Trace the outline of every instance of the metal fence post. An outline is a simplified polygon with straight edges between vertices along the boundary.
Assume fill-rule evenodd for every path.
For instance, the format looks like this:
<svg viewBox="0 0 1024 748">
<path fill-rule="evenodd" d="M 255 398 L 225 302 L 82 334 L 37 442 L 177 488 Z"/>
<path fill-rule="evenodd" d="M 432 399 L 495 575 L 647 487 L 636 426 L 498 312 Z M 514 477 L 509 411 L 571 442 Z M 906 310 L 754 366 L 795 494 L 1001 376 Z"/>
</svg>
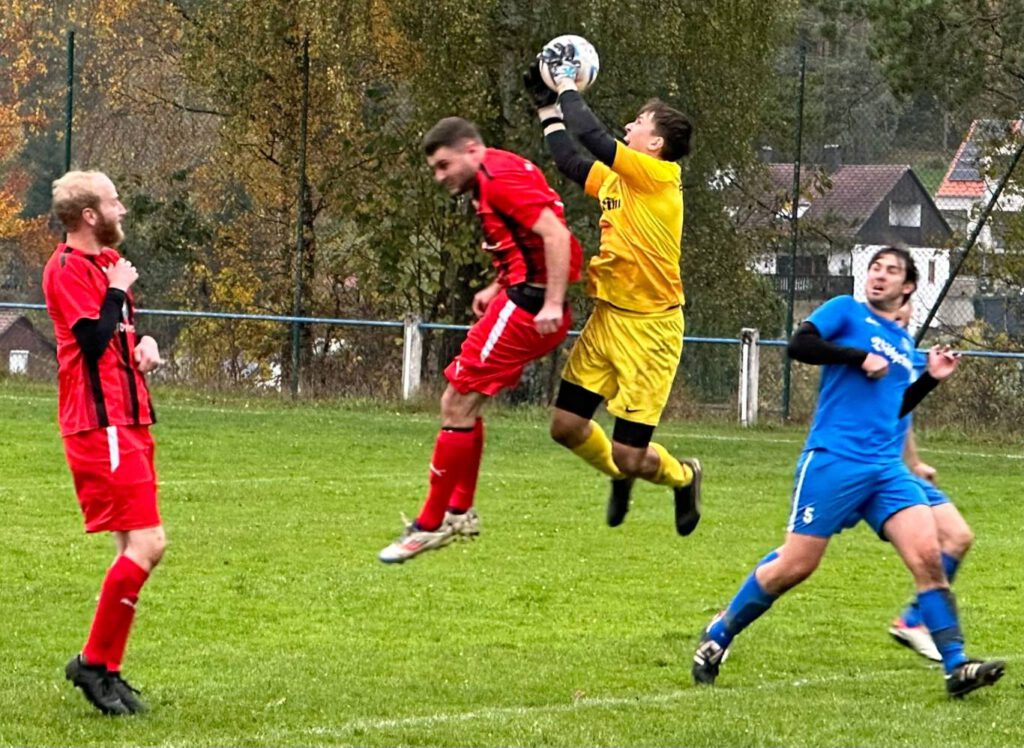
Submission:
<svg viewBox="0 0 1024 748">
<path fill-rule="evenodd" d="M 415 315 L 407 315 L 404 319 L 402 382 L 402 396 L 404 400 L 408 400 L 418 391 L 421 381 L 423 342 L 422 332 L 420 328 L 421 318 Z"/>
<path fill-rule="evenodd" d="M 758 413 L 759 348 L 759 330 L 752 328 L 742 328 L 740 338 L 740 357 L 739 408 L 739 418 L 741 426 L 748 427 L 756 424 Z"/>
<path fill-rule="evenodd" d="M 795 154 L 793 168 L 793 188 L 790 215 L 791 240 L 790 255 L 790 268 L 785 329 L 785 334 L 787 338 L 793 334 L 796 279 L 796 260 L 800 243 L 799 230 L 802 157 L 802 144 L 804 117 L 804 100 L 806 73 L 806 44 L 801 41 L 799 53 L 799 77 L 795 141 Z M 788 420 L 790 415 L 791 379 L 791 360 L 786 356 L 783 373 L 782 414 L 784 420 Z"/>
</svg>

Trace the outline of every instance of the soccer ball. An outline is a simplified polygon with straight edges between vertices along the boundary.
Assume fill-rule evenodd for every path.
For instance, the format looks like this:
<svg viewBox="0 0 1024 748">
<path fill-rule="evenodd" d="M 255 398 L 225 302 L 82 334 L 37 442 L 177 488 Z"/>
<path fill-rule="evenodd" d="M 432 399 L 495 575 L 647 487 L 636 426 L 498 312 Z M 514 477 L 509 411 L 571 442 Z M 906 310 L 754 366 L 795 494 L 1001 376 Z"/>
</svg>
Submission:
<svg viewBox="0 0 1024 748">
<path fill-rule="evenodd" d="M 600 66 L 598 53 L 592 44 L 581 36 L 568 34 L 559 36 L 551 40 L 544 48 L 550 47 L 557 44 L 573 46 L 576 56 L 580 63 L 579 71 L 576 78 L 577 87 L 580 92 L 585 91 L 596 79 Z M 546 65 L 540 64 L 541 76 L 545 84 L 552 90 L 556 89 Z"/>
</svg>

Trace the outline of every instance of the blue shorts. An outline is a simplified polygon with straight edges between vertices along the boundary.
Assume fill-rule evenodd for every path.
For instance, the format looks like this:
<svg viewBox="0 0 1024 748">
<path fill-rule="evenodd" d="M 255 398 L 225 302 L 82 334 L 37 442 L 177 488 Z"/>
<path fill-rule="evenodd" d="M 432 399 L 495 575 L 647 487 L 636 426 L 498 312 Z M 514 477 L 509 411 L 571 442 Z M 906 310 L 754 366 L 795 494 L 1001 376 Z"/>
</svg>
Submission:
<svg viewBox="0 0 1024 748">
<path fill-rule="evenodd" d="M 942 504 L 950 503 L 950 499 L 940 490 L 933 484 L 925 480 L 916 476 L 925 494 L 929 504 L 932 507 L 938 506 Z"/>
<path fill-rule="evenodd" d="M 922 486 L 923 481 L 912 474 L 900 459 L 880 464 L 859 462 L 819 449 L 804 451 L 798 460 L 788 530 L 795 533 L 820 537 L 830 537 L 864 520 L 883 540 L 882 528 L 886 521 L 897 512 L 915 505 L 929 506 L 929 501 Z"/>
</svg>

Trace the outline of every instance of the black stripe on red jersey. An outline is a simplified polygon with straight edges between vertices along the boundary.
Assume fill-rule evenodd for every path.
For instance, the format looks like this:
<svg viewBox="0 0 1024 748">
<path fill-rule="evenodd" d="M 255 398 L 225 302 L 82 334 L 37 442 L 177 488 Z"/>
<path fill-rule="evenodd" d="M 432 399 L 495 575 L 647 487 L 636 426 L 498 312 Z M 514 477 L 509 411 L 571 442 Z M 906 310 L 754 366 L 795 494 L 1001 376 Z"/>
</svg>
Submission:
<svg viewBox="0 0 1024 748">
<path fill-rule="evenodd" d="M 96 413 L 98 428 L 107 428 L 110 424 L 106 408 L 99 368 L 99 357 L 92 359 L 82 353 L 81 360 L 86 373 L 85 382 L 91 396 Z M 66 247 L 61 256 L 61 263 L 63 268 L 67 256 L 73 252 L 73 247 Z M 87 258 L 95 265 L 99 267 L 94 257 Z"/>
<path fill-rule="evenodd" d="M 140 406 L 136 382 L 133 369 L 134 352 L 130 350 L 127 330 L 127 326 L 131 324 L 134 317 L 130 300 L 126 295 L 122 315 L 123 323 L 120 327 L 119 336 L 121 347 L 124 354 L 124 369 L 123 373 L 127 381 L 133 424 L 139 425 L 139 418 Z"/>
<path fill-rule="evenodd" d="M 150 393 L 146 382 L 143 378 L 143 387 L 146 397 L 148 410 L 151 424 L 155 424 L 157 422 L 157 418 Z"/>
<path fill-rule="evenodd" d="M 97 426 L 104 429 L 110 425 L 105 404 L 100 376 L 98 360 L 90 360 L 82 355 L 81 360 L 86 374 L 85 383 L 91 395 L 97 418 Z"/>
<path fill-rule="evenodd" d="M 532 262 L 529 247 L 521 240 L 519 230 L 523 226 L 514 219 L 491 206 L 495 215 L 499 217 L 506 226 L 516 245 L 523 259 L 524 264 L 526 267 L 526 277 L 525 282 L 532 283 L 540 281 L 539 273 L 539 269 L 536 264 Z"/>
<path fill-rule="evenodd" d="M 139 425 L 139 419 L 140 407 L 136 383 L 131 362 L 132 355 L 129 351 L 128 339 L 126 330 L 121 330 L 119 334 L 122 349 L 125 351 L 126 358 L 122 373 L 126 379 L 133 424 Z"/>
</svg>

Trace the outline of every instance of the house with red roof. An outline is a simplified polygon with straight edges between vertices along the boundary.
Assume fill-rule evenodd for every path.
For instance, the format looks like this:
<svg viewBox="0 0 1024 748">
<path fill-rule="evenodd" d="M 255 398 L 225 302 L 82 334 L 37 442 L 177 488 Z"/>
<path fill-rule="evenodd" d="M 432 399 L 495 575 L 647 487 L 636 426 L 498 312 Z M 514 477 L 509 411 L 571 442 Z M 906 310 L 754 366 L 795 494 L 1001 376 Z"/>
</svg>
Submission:
<svg viewBox="0 0 1024 748">
<path fill-rule="evenodd" d="M 1021 132 L 1022 120 L 974 120 L 951 162 L 936 192 L 935 203 L 954 229 L 966 235 L 973 227 L 971 221 L 989 200 L 996 185 L 995 181 L 985 174 L 987 162 L 993 155 L 1005 152 L 1007 141 Z M 997 210 L 1018 212 L 1023 208 L 1020 196 L 1003 193 Z M 987 246 L 996 246 L 990 227 L 984 227 L 979 237 L 980 243 Z"/>
</svg>

